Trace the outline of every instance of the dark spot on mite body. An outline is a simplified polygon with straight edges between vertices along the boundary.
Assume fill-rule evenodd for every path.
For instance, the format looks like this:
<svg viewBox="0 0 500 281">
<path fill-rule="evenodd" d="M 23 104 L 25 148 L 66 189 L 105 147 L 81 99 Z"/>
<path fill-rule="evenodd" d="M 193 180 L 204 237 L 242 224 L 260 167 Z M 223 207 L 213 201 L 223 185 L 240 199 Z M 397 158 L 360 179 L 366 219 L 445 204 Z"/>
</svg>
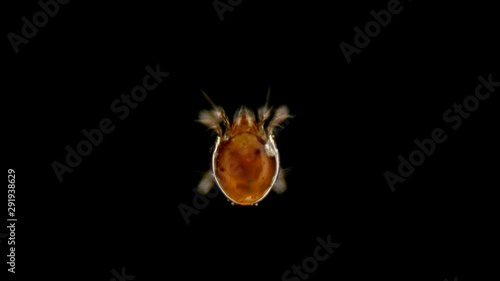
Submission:
<svg viewBox="0 0 500 281">
<path fill-rule="evenodd" d="M 250 187 L 248 185 L 244 184 L 237 184 L 236 188 L 239 189 L 247 189 Z"/>
</svg>

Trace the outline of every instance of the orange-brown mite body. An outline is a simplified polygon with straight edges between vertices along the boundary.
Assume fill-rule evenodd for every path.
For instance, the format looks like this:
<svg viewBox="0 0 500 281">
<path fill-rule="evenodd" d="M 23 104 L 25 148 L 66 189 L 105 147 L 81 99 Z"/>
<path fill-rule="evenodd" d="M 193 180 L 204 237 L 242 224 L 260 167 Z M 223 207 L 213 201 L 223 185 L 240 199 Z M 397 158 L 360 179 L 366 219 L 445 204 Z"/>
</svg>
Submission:
<svg viewBox="0 0 500 281">
<path fill-rule="evenodd" d="M 277 110 L 265 129 L 264 122 L 270 117 L 271 111 L 267 104 L 259 109 L 259 119 L 257 123 L 253 112 L 242 106 L 235 115 L 232 126 L 221 107 L 214 106 L 213 110 L 200 112 L 200 122 L 216 131 L 218 135 L 212 157 L 212 169 L 203 177 L 197 189 L 202 193 L 207 193 L 212 187 L 215 181 L 226 197 L 235 204 L 244 205 L 255 205 L 260 201 L 273 189 L 278 193 L 282 193 L 286 188 L 284 177 L 280 167 L 279 154 L 274 140 L 273 131 L 282 122 L 290 117 L 287 107 L 281 106 Z M 222 122 L 225 130 L 220 126 Z"/>
</svg>

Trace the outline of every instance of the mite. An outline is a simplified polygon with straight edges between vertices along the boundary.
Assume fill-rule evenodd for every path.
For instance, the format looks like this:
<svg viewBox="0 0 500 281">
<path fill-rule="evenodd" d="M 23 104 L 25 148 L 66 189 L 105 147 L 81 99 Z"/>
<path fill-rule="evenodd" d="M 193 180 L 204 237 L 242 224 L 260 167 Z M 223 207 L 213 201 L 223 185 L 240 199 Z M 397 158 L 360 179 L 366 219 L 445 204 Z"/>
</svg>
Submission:
<svg viewBox="0 0 500 281">
<path fill-rule="evenodd" d="M 274 132 L 286 119 L 290 118 L 289 109 L 285 106 L 280 106 L 273 112 L 272 107 L 268 107 L 269 91 L 266 104 L 258 109 L 258 121 L 252 111 L 243 106 L 235 113 L 232 125 L 222 107 L 215 105 L 205 93 L 202 93 L 212 106 L 212 110 L 201 110 L 198 121 L 214 131 L 217 135 L 211 161 L 211 169 L 204 174 L 198 186 L 198 191 L 202 194 L 207 194 L 216 183 L 222 192 L 232 204 L 247 206 L 255 205 L 266 197 L 272 188 L 279 195 L 287 189 L 283 170 L 281 169 L 279 153 L 274 138 Z"/>
</svg>

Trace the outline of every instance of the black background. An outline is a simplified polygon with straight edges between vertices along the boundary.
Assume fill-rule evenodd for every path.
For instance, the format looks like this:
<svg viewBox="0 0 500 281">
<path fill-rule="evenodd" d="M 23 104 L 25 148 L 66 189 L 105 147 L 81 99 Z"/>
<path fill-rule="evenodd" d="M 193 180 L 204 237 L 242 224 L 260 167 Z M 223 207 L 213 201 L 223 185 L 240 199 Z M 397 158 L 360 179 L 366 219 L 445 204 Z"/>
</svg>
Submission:
<svg viewBox="0 0 500 281">
<path fill-rule="evenodd" d="M 452 280 L 483 280 L 494 269 L 492 259 L 485 254 L 493 250 L 496 203 L 494 191 L 498 186 L 498 110 L 498 90 L 454 132 L 442 119 L 443 112 L 474 92 L 480 75 L 498 80 L 498 15 L 490 4 L 452 3 L 438 5 L 431 1 L 402 1 L 403 10 L 348 64 L 338 45 L 343 41 L 353 45 L 354 26 L 362 28 L 371 20 L 370 10 L 386 9 L 388 1 L 345 1 L 337 3 L 294 1 L 244 1 L 220 20 L 211 1 L 132 2 L 111 4 L 76 0 L 60 7 L 59 13 L 15 54 L 6 35 L 10 32 L 20 34 L 23 15 L 29 18 L 40 9 L 35 0 L 4 4 L 4 65 L 3 101 L 6 111 L 4 136 L 5 168 L 15 169 L 17 186 L 16 279 L 27 280 L 29 274 L 54 280 L 111 280 L 112 268 L 136 276 L 135 280 L 205 279 L 212 280 L 281 280 L 283 272 L 312 254 L 318 237 L 330 237 L 341 246 L 311 274 L 309 280 Z M 196 120 L 199 110 L 210 108 L 200 91 L 204 91 L 231 116 L 241 104 L 255 109 L 263 104 L 270 86 L 272 105 L 288 105 L 294 117 L 277 136 L 283 167 L 292 169 L 287 177 L 288 191 L 280 196 L 272 193 L 257 207 L 233 207 L 220 194 L 186 224 L 179 210 L 179 204 L 193 205 L 193 189 L 209 166 L 210 150 L 215 138 Z M 399 154 L 406 157 L 415 148 L 414 139 L 430 138 L 432 129 L 442 127 L 449 138 L 403 183 L 397 184 L 393 194 L 382 175 L 397 168 Z M 84 138 L 81 131 L 97 128 L 101 118 L 111 118 L 116 127 L 60 184 L 51 166 L 54 161 L 64 163 L 66 145 L 74 146 Z M 123 122 L 110 109 L 111 102 L 141 83 L 147 65 L 171 73 Z M 3 261 L 8 250 L 5 239 L 0 245 Z"/>
</svg>

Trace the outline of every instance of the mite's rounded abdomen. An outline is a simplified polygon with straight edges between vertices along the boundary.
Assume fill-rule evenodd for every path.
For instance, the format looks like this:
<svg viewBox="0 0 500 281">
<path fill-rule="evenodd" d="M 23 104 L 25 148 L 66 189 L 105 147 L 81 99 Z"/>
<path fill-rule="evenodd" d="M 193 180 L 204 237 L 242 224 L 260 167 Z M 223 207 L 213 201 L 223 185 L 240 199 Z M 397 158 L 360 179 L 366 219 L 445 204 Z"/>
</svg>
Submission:
<svg viewBox="0 0 500 281">
<path fill-rule="evenodd" d="M 276 173 L 276 159 L 267 155 L 264 146 L 263 141 L 256 135 L 249 133 L 241 133 L 220 144 L 217 151 L 214 170 L 219 183 L 226 195 L 239 204 L 246 205 L 252 204 L 262 198 L 272 186 L 274 177 Z"/>
</svg>

